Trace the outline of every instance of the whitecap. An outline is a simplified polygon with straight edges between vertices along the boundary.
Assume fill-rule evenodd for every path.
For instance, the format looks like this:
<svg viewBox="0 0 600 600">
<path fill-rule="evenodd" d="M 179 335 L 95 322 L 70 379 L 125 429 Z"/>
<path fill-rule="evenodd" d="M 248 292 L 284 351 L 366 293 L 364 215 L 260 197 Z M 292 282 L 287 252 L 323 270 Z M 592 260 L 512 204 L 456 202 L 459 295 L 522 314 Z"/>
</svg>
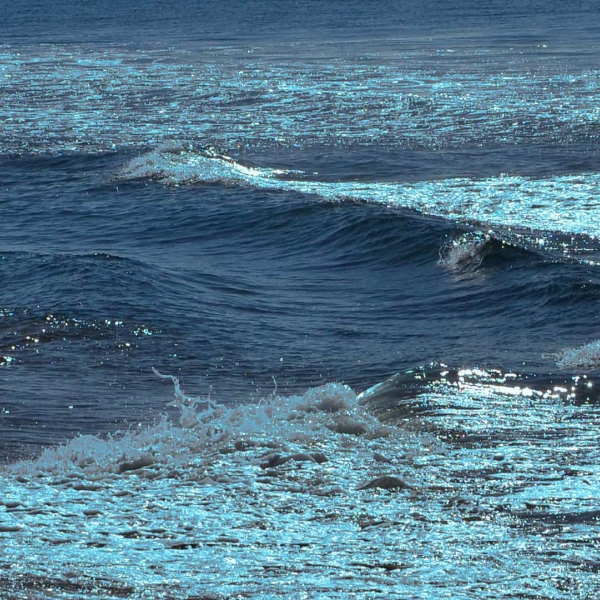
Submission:
<svg viewBox="0 0 600 600">
<path fill-rule="evenodd" d="M 249 166 L 211 148 L 203 149 L 176 143 L 166 143 L 147 153 L 133 159 L 121 169 L 119 177 L 123 179 L 149 178 L 171 185 L 191 185 L 205 183 L 220 183 L 230 185 L 248 186 L 277 191 L 289 191 L 312 195 L 329 202 L 354 201 L 373 203 L 416 211 L 426 215 L 440 217 L 463 223 L 505 228 L 509 230 L 541 232 L 536 241 L 538 246 L 545 245 L 544 232 L 581 235 L 600 238 L 600 222 L 597 218 L 600 174 L 570 175 L 542 178 L 502 175 L 478 179 L 464 177 L 412 182 L 392 181 L 370 182 L 345 181 L 331 182 L 309 180 L 297 172 L 273 168 Z"/>
<path fill-rule="evenodd" d="M 579 347 L 563 349 L 557 355 L 557 365 L 562 368 L 595 368 L 600 366 L 600 340 L 596 340 Z"/>
</svg>

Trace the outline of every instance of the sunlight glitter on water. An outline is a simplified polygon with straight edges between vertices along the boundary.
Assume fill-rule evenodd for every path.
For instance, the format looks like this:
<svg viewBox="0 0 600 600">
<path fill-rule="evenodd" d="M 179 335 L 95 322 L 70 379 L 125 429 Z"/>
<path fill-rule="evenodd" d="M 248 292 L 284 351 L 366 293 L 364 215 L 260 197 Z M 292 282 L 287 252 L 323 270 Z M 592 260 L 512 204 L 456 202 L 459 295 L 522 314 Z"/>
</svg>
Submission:
<svg viewBox="0 0 600 600">
<path fill-rule="evenodd" d="M 43 453 L 38 460 L 14 464 L 4 470 L 0 532 L 4 544 L 3 561 L 9 575 L 0 578 L 7 590 L 57 590 L 60 597 L 163 597 L 184 598 L 190 595 L 294 597 L 415 597 L 415 590 L 439 598 L 493 598 L 501 594 L 518 597 L 527 582 L 529 592 L 549 598 L 564 598 L 564 588 L 581 598 L 600 590 L 591 565 L 597 544 L 585 531 L 597 523 L 589 482 L 598 477 L 597 451 L 573 420 L 566 430 L 559 400 L 549 398 L 536 409 L 536 397 L 509 394 L 477 384 L 420 394 L 422 402 L 440 406 L 440 418 L 416 418 L 383 424 L 358 403 L 355 395 L 346 385 L 330 384 L 295 397 L 271 397 L 241 408 L 203 407 L 193 427 L 180 427 L 165 418 L 155 426 L 103 439 L 86 436 Z M 556 432 L 537 432 L 540 423 L 549 423 L 548 410 L 556 408 Z M 376 392 L 367 392 L 360 397 L 367 406 Z M 179 401 L 191 405 L 191 399 L 179 391 Z M 508 569 L 515 576 L 509 583 L 503 578 Z M 587 539 L 585 544 L 570 542 L 574 537 Z M 465 380 L 486 376 L 472 372 Z M 463 405 L 452 418 L 452 406 Z M 568 461 L 573 474 L 563 470 Z"/>
<path fill-rule="evenodd" d="M 542 143 L 559 139 L 565 144 L 597 136 L 598 109 L 588 98 L 597 85 L 599 71 L 586 68 L 565 74 L 560 61 L 548 62 L 538 73 L 531 70 L 530 60 L 515 50 L 501 49 L 490 62 L 490 50 L 466 47 L 450 54 L 435 48 L 398 52 L 394 46 L 389 50 L 354 47 L 336 49 L 327 45 L 269 46 L 248 53 L 248 47 L 207 47 L 202 50 L 203 61 L 193 60 L 187 50 L 156 46 L 140 49 L 117 45 L 98 51 L 95 46 L 50 44 L 42 46 L 0 46 L 0 59 L 5 120 L 0 137 L 0 152 L 104 151 L 159 143 L 167 139 L 210 139 L 227 148 L 250 139 L 257 145 L 280 141 L 287 145 L 324 143 L 373 142 L 410 147 L 452 148 L 466 144 L 505 143 Z M 539 49 L 540 59 L 549 52 Z"/>
</svg>

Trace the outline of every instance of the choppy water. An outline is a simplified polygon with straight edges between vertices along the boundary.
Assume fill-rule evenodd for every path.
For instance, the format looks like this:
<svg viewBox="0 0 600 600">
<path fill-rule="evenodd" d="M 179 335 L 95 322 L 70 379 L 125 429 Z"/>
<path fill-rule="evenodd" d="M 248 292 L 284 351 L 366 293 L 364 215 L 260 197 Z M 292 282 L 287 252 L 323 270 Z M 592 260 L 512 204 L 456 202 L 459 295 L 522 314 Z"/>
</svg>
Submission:
<svg viewBox="0 0 600 600">
<path fill-rule="evenodd" d="M 593 598 L 599 595 L 598 411 L 600 262 L 598 108 L 600 18 L 593 3 L 400 3 L 180 2 L 104 7 L 92 2 L 58 2 L 51 11 L 36 1 L 6 8 L 0 53 L 0 437 L 0 590 L 11 598 L 144 597 Z M 181 379 L 184 389 L 202 402 L 174 391 L 152 368 Z"/>
</svg>

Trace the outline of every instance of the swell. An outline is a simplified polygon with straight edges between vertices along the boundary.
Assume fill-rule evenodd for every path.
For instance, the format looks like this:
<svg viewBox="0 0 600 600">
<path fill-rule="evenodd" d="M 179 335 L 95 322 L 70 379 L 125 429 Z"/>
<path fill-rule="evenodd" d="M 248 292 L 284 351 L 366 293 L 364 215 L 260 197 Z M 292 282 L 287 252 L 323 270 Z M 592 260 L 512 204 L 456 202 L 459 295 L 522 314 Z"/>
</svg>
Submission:
<svg viewBox="0 0 600 600">
<path fill-rule="evenodd" d="M 233 247 L 242 254 L 255 255 L 263 260 L 287 260 L 291 270 L 302 270 L 309 264 L 312 269 L 350 268 L 369 266 L 382 269 L 403 265 L 417 265 L 434 260 L 446 235 L 455 229 L 451 225 L 411 213 L 383 210 L 370 210 L 362 205 L 321 203 L 297 193 L 286 193 L 284 199 L 279 191 L 246 189 L 231 190 L 216 184 L 190 194 L 188 202 L 203 202 L 202 218 L 191 222 L 185 208 L 181 213 L 178 221 L 158 234 L 158 240 L 163 246 L 199 242 L 215 255 L 228 255 Z M 213 197 L 227 198 L 232 201 L 219 207 L 210 205 Z M 317 253 L 321 257 L 318 265 L 314 258 Z"/>
<path fill-rule="evenodd" d="M 51 310 L 65 308 L 77 312 L 77 308 L 86 309 L 92 308 L 101 313 L 105 311 L 109 313 L 122 310 L 131 300 L 131 295 L 135 295 L 135 286 L 141 291 L 151 285 L 149 276 L 151 268 L 139 261 L 103 252 L 93 252 L 89 253 L 8 251 L 2 253 L 3 259 L 0 265 L 0 280 L 5 287 L 4 302 L 9 306 L 27 306 L 42 305 Z M 107 290 L 111 290 L 110 296 L 106 295 Z"/>
<path fill-rule="evenodd" d="M 559 250 L 565 237 L 503 229 L 487 230 L 398 208 L 365 203 L 321 202 L 320 198 L 290 191 L 224 185 L 223 181 L 173 190 L 129 181 L 122 184 L 120 195 L 107 198 L 118 202 L 123 217 L 115 226 L 111 252 L 5 252 L 0 271 L 5 288 L 4 308 L 9 310 L 40 304 L 42 317 L 58 312 L 72 318 L 133 322 L 186 339 L 192 330 L 190 345 L 218 333 L 218 345 L 234 346 L 236 337 L 265 337 L 251 319 L 272 317 L 271 332 L 279 326 L 288 336 L 304 328 L 324 342 L 328 331 L 336 337 L 371 328 L 400 314 L 409 319 L 423 320 L 429 313 L 444 327 L 475 331 L 476 318 L 482 331 L 505 331 L 501 345 L 510 345 L 510 328 L 527 328 L 549 352 L 559 352 L 566 346 L 574 347 L 597 337 L 593 329 L 600 290 L 597 267 Z M 304 311 L 303 302 L 309 302 L 319 314 L 314 326 L 302 326 L 297 316 Z M 449 359 L 438 349 L 421 359 Z M 103 232 L 113 221 L 97 219 L 96 229 Z M 104 201 L 105 190 L 100 188 L 101 200 L 93 200 L 94 206 Z M 330 327 L 329 318 L 341 322 L 340 328 Z M 218 169 L 227 169 L 229 160 L 217 164 Z M 269 178 L 277 182 L 282 175 L 269 173 Z M 47 230 L 61 230 L 50 220 Z M 40 338 L 38 330 L 23 333 Z M 548 240 L 556 240 L 557 249 L 553 249 Z M 101 209 L 110 215 L 110 205 Z M 384 365 L 374 375 L 385 373 Z"/>
<path fill-rule="evenodd" d="M 393 182 L 314 181 L 297 174 L 271 168 L 246 166 L 213 150 L 203 150 L 188 146 L 166 144 L 149 153 L 132 160 L 123 168 L 120 177 L 125 180 L 148 178 L 175 185 L 188 185 L 212 183 L 239 186 L 249 186 L 259 189 L 300 193 L 317 197 L 322 201 L 336 202 L 351 200 L 410 210 L 426 215 L 448 219 L 462 223 L 502 229 L 519 232 L 539 232 L 541 237 L 537 242 L 540 247 L 553 239 L 546 234 L 583 236 L 597 252 L 598 245 L 592 241 L 600 236 L 600 229 L 596 218 L 600 174 L 594 173 L 538 178 L 505 175 L 479 179 L 465 177 L 409 183 Z"/>
</svg>

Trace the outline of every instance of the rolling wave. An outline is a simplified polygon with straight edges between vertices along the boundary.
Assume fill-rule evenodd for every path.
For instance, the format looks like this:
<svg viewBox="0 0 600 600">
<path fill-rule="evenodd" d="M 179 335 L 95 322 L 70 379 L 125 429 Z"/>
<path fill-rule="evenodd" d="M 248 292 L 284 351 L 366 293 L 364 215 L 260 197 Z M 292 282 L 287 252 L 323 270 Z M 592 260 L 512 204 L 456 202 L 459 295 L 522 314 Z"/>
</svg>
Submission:
<svg viewBox="0 0 600 600">
<path fill-rule="evenodd" d="M 563 236 L 575 235 L 590 239 L 593 252 L 598 250 L 596 241 L 600 236 L 600 225 L 596 216 L 600 205 L 600 174 L 594 173 L 553 177 L 544 179 L 508 175 L 484 179 L 458 178 L 410 183 L 390 182 L 367 183 L 346 181 L 334 182 L 313 181 L 282 170 L 245 166 L 226 156 L 185 146 L 166 144 L 140 157 L 136 157 L 123 167 L 119 177 L 126 180 L 148 178 L 172 185 L 190 185 L 206 183 L 217 183 L 307 194 L 332 202 L 348 200 L 380 204 L 486 228 L 498 228 L 509 231 L 513 237 L 520 232 L 529 236 L 529 242 L 541 248 L 559 246 L 553 240 L 553 233 Z M 539 233 L 539 237 L 531 236 L 530 232 Z"/>
</svg>

